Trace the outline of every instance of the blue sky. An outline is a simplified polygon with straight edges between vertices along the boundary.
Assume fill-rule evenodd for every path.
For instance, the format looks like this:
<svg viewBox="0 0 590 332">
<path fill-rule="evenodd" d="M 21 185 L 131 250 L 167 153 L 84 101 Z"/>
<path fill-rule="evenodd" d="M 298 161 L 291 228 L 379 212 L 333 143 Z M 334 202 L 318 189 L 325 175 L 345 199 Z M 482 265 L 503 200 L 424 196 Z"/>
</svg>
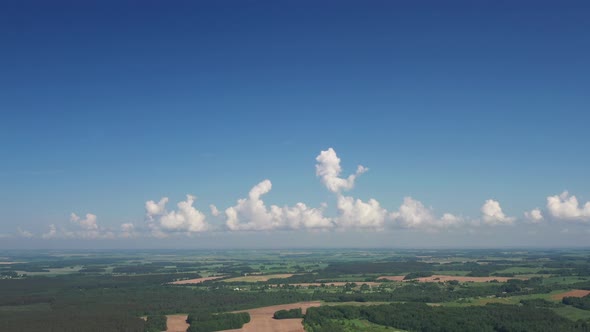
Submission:
<svg viewBox="0 0 590 332">
<path fill-rule="evenodd" d="M 590 216 L 583 207 L 590 199 L 589 146 L 590 96 L 590 5 L 583 1 L 547 2 L 450 1 L 290 2 L 285 1 L 147 2 L 83 2 L 3 1 L 0 10 L 0 247 L 78 247 L 387 246 L 545 246 L 586 245 L 590 239 Z M 300 201 L 328 220 L 321 230 L 290 224 L 283 215 L 273 217 L 279 226 L 269 228 L 255 224 L 248 230 L 242 225 L 265 218 L 246 206 L 237 209 L 240 226 L 232 230 L 225 211 L 265 179 L 272 181 L 272 190 L 263 196 L 265 206 L 294 207 Z M 355 172 L 358 164 L 369 168 L 350 187 L 331 191 L 316 170 L 317 156 L 331 147 L 340 159 L 342 179 Z M 349 214 L 343 204 L 347 196 L 364 208 L 372 197 L 385 212 L 368 228 L 364 214 Z M 486 223 L 482 209 L 487 199 L 499 203 L 504 220 Z M 188 215 L 175 206 L 188 194 L 198 197 L 192 206 L 203 218 Z M 145 203 L 164 197 L 170 198 L 165 210 L 150 216 Z M 424 209 L 410 210 L 415 218 L 402 214 L 405 196 L 422 203 Z M 532 223 L 523 214 L 537 207 L 543 218 Z M 443 228 L 443 213 L 449 213 L 457 219 Z M 546 199 L 568 190 L 551 208 Z M 206 230 L 190 231 L 197 221 L 210 225 Z M 222 213 L 213 217 L 209 205 L 214 204 Z M 121 224 L 132 225 L 133 232 L 123 232 Z M 572 194 L 580 205 L 572 207 Z M 50 224 L 57 230 L 50 236 Z"/>
</svg>

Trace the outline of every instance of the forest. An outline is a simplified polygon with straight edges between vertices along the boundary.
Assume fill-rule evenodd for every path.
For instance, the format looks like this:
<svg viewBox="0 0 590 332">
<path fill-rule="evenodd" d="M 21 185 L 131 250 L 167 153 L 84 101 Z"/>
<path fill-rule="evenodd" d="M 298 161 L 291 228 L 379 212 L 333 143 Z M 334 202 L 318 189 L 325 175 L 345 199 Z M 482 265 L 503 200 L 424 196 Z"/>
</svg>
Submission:
<svg viewBox="0 0 590 332">
<path fill-rule="evenodd" d="M 303 322 L 309 332 L 330 332 L 342 330 L 341 320 L 362 319 L 381 325 L 412 331 L 432 332 L 453 331 L 461 332 L 474 331 L 490 332 L 499 331 L 586 331 L 590 330 L 590 324 L 586 322 L 573 322 L 559 316 L 550 310 L 528 306 L 522 306 L 491 304 L 479 307 L 437 307 L 429 306 L 423 303 L 410 303 L 402 304 L 397 303 L 388 305 L 366 306 L 325 306 L 308 309 Z"/>
</svg>

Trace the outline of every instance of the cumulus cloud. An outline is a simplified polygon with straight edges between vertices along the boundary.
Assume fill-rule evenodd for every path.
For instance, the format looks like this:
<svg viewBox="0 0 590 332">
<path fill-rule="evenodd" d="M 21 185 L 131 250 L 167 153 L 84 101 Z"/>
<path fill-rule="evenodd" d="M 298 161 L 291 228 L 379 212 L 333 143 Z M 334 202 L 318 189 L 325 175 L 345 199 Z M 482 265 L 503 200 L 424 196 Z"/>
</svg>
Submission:
<svg viewBox="0 0 590 332">
<path fill-rule="evenodd" d="M 220 215 L 220 212 L 215 205 L 211 204 L 210 205 L 211 215 L 216 217 Z"/>
<path fill-rule="evenodd" d="M 137 236 L 137 234 L 135 230 L 135 225 L 131 223 L 124 223 L 120 225 L 120 230 L 119 237 L 126 238 L 132 238 Z"/>
<path fill-rule="evenodd" d="M 170 232 L 181 232 L 194 233 L 206 231 L 210 226 L 205 221 L 206 217 L 203 213 L 196 209 L 193 205 L 196 198 L 191 195 L 187 195 L 185 201 L 182 201 L 177 204 L 178 211 L 166 211 L 166 205 L 168 201 L 167 197 L 162 198 L 158 203 L 151 201 L 147 201 L 145 205 L 148 220 L 150 221 L 149 226 L 152 230 L 152 234 L 158 237 L 163 237 Z"/>
<path fill-rule="evenodd" d="M 529 221 L 533 223 L 537 223 L 542 221 L 544 218 L 540 209 L 537 208 L 533 209 L 534 210 L 524 212 L 525 218 Z"/>
<path fill-rule="evenodd" d="M 385 221 L 387 214 L 387 210 L 381 207 L 380 203 L 374 199 L 370 199 L 366 202 L 352 197 L 338 195 L 337 202 L 338 215 L 336 219 L 336 223 L 338 227 L 349 228 L 361 228 L 380 229 L 384 228 Z"/>
<path fill-rule="evenodd" d="M 272 189 L 272 185 L 271 181 L 267 179 L 254 186 L 250 191 L 247 198 L 243 198 L 238 200 L 236 205 L 225 209 L 226 221 L 226 225 L 229 230 L 236 231 L 241 230 L 246 231 L 263 230 L 286 229 L 300 229 L 302 228 L 313 229 L 331 228 L 333 225 L 330 219 L 323 216 L 323 210 L 314 208 L 307 207 L 304 203 L 298 203 L 292 207 L 287 206 L 281 207 L 274 205 L 267 207 L 261 196 L 268 193 Z"/>
<path fill-rule="evenodd" d="M 57 229 L 55 225 L 54 224 L 50 224 L 49 227 L 49 231 L 46 233 L 42 234 L 42 238 L 47 239 L 49 239 L 57 237 Z"/>
<path fill-rule="evenodd" d="M 481 208 L 482 216 L 484 223 L 491 225 L 509 225 L 513 223 L 515 219 L 514 217 L 509 217 L 504 214 L 500 205 L 499 202 L 492 199 L 488 199 Z"/>
<path fill-rule="evenodd" d="M 547 210 L 553 218 L 568 221 L 580 221 L 585 222 L 590 221 L 590 202 L 587 202 L 581 207 L 575 195 L 570 195 L 566 190 L 560 195 L 556 195 L 547 197 Z"/>
<path fill-rule="evenodd" d="M 326 186 L 327 189 L 335 193 L 352 189 L 357 176 L 369 170 L 361 165 L 358 166 L 355 174 L 351 174 L 346 178 L 340 178 L 339 176 L 342 170 L 340 164 L 340 160 L 332 147 L 327 150 L 319 152 L 321 153 L 316 157 L 317 164 L 316 165 L 316 175 L 321 178 L 322 183 Z"/>
<path fill-rule="evenodd" d="M 168 197 L 164 197 L 157 203 L 152 200 L 148 201 L 145 203 L 145 207 L 147 214 L 149 218 L 153 218 L 155 216 L 162 215 L 165 211 L 166 205 L 169 201 Z"/>
<path fill-rule="evenodd" d="M 34 235 L 30 232 L 26 230 L 24 230 L 19 227 L 17 230 L 19 235 L 20 236 L 26 238 L 32 238 Z"/>
<path fill-rule="evenodd" d="M 96 215 L 89 213 L 87 213 L 84 219 L 82 219 L 74 213 L 72 212 L 70 216 L 70 221 L 78 225 L 84 229 L 89 231 L 94 230 L 98 230 L 97 217 Z"/>
<path fill-rule="evenodd" d="M 98 239 L 111 239 L 115 237 L 115 234 L 109 230 L 99 226 L 97 222 L 97 216 L 91 213 L 87 213 L 84 218 L 79 217 L 77 214 L 72 212 L 70 215 L 70 221 L 78 227 L 78 229 L 63 228 L 60 233 L 59 231 L 54 235 L 69 238 Z"/>
<path fill-rule="evenodd" d="M 330 217 L 325 215 L 326 204 L 322 203 L 319 208 L 310 207 L 300 202 L 290 206 L 267 205 L 262 198 L 272 190 L 271 180 L 264 180 L 252 187 L 247 196 L 237 200 L 236 204 L 221 211 L 213 203 L 208 206 L 213 217 L 225 216 L 225 230 L 236 231 L 261 231 L 303 229 L 315 230 L 336 229 L 370 229 L 375 230 L 386 229 L 388 225 L 421 230 L 439 229 L 469 224 L 463 218 L 447 213 L 440 215 L 435 214 L 433 209 L 411 197 L 405 197 L 400 207 L 395 211 L 388 211 L 375 199 L 364 200 L 342 194 L 354 187 L 357 177 L 369 169 L 358 165 L 355 173 L 342 178 L 341 161 L 333 147 L 320 152 L 316 159 L 315 171 L 321 182 L 336 198 L 336 214 Z M 205 214 L 193 207 L 196 199 L 193 195 L 187 195 L 185 200 L 178 203 L 173 211 L 167 209 L 168 197 L 163 197 L 158 201 L 150 200 L 145 202 L 147 228 L 154 237 L 166 237 L 172 234 L 190 234 L 214 230 L 213 226 L 207 223 Z M 140 226 L 139 231 L 133 223 L 124 223 L 114 232 L 98 225 L 96 215 L 88 213 L 83 218 L 72 212 L 70 218 L 70 226 L 57 228 L 53 223 L 48 232 L 40 236 L 44 238 L 65 237 L 98 238 L 130 238 L 145 234 L 146 226 Z M 558 196 L 547 197 L 547 212 L 555 219 L 590 221 L 590 201 L 581 207 L 576 198 L 565 192 Z M 516 219 L 505 215 L 498 201 L 489 199 L 481 207 L 482 219 L 473 220 L 474 223 L 482 222 L 489 225 L 510 225 Z M 539 208 L 524 213 L 525 217 L 533 223 L 539 222 L 545 218 Z M 20 236 L 29 237 L 33 234 L 19 229 Z M 78 227 L 71 231 L 74 224 Z"/>
<path fill-rule="evenodd" d="M 98 225 L 97 220 L 97 216 L 88 212 L 83 219 L 75 213 L 70 213 L 70 226 L 62 227 L 58 228 L 55 224 L 50 224 L 48 232 L 41 235 L 41 238 L 45 239 L 62 238 L 71 238 L 94 239 L 112 239 L 116 237 L 115 233 L 107 228 L 104 228 Z M 72 228 L 72 224 L 75 226 Z"/>
<path fill-rule="evenodd" d="M 391 219 L 401 226 L 407 228 L 417 228 L 426 229 L 450 227 L 458 225 L 462 220 L 462 219 L 449 213 L 444 213 L 442 217 L 438 218 L 435 216 L 431 208 L 425 207 L 421 202 L 410 197 L 405 197 L 403 203 L 400 207 L 399 210 L 390 214 Z"/>
</svg>

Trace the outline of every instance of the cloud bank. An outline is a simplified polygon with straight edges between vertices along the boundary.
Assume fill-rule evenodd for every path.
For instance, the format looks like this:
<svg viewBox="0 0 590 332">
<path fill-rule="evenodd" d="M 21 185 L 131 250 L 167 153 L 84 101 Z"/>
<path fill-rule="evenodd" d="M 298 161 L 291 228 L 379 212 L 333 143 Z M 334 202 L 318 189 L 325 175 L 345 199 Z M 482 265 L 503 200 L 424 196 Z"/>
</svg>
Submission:
<svg viewBox="0 0 590 332">
<path fill-rule="evenodd" d="M 272 188 L 272 184 L 270 180 L 264 180 L 253 187 L 250 191 L 247 198 L 243 198 L 238 200 L 236 205 L 230 207 L 225 210 L 227 228 L 231 231 L 252 231 L 284 229 L 325 229 L 333 227 L 332 219 L 324 217 L 322 209 L 308 207 L 303 203 L 297 203 L 291 207 L 287 206 L 281 207 L 274 205 L 267 207 L 261 197 L 269 192 Z"/>
<path fill-rule="evenodd" d="M 158 201 L 150 200 L 145 202 L 145 223 L 138 225 L 129 222 L 123 223 L 116 229 L 105 228 L 99 225 L 96 214 L 88 213 L 82 218 L 75 213 L 70 213 L 70 224 L 66 227 L 59 227 L 54 224 L 49 225 L 48 231 L 38 236 L 43 239 L 64 238 L 79 238 L 92 239 L 135 238 L 144 236 L 165 237 L 180 235 L 191 235 L 207 232 L 237 232 L 303 230 L 315 231 L 332 230 L 358 230 L 412 229 L 426 231 L 434 231 L 462 227 L 474 227 L 480 225 L 494 226 L 513 225 L 518 219 L 505 214 L 499 202 L 493 199 L 486 200 L 480 208 L 481 216 L 475 219 L 460 217 L 447 212 L 438 215 L 433 208 L 412 197 L 406 197 L 396 210 L 387 210 L 377 199 L 371 198 L 365 200 L 343 193 L 353 189 L 360 176 L 369 170 L 365 166 L 358 165 L 355 172 L 345 177 L 340 176 L 343 172 L 340 158 L 332 147 L 317 154 L 315 169 L 315 173 L 324 187 L 334 195 L 336 215 L 326 216 L 327 203 L 323 203 L 318 207 L 311 207 L 299 201 L 293 205 L 267 205 L 263 198 L 272 191 L 272 181 L 266 179 L 253 186 L 246 197 L 238 199 L 234 205 L 221 210 L 214 204 L 208 205 L 213 222 L 208 221 L 206 215 L 195 207 L 196 197 L 192 195 L 186 195 L 186 199 L 177 203 L 175 209 L 168 210 L 169 197 L 163 197 Z M 545 220 L 546 215 L 550 221 L 567 221 L 590 222 L 590 201 L 581 206 L 576 197 L 566 191 L 559 195 L 547 197 L 546 211 L 536 208 L 524 212 L 522 220 L 535 225 Z M 17 236 L 28 238 L 36 237 L 33 233 L 18 228 Z"/>
</svg>

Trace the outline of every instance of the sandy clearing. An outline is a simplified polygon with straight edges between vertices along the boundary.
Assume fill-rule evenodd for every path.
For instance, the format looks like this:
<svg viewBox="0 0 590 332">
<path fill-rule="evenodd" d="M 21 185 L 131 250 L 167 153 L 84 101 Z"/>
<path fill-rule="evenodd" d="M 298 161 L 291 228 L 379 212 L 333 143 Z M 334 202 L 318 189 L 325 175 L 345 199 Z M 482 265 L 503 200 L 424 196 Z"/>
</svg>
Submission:
<svg viewBox="0 0 590 332">
<path fill-rule="evenodd" d="M 583 297 L 590 294 L 590 290 L 573 290 L 566 292 L 552 295 L 551 298 L 555 300 L 561 300 L 565 297 Z"/>
<path fill-rule="evenodd" d="M 262 281 L 262 282 L 277 278 L 287 278 L 292 276 L 295 274 L 273 274 L 269 275 L 252 275 L 240 277 L 232 278 L 224 280 L 222 281 L 227 282 L 257 282 Z"/>
<path fill-rule="evenodd" d="M 382 276 L 377 279 L 383 279 L 408 282 L 406 281 L 431 282 L 444 282 L 448 281 L 471 282 L 489 282 L 495 280 L 499 282 L 506 282 L 511 279 L 519 279 L 524 280 L 529 279 L 524 277 L 471 277 L 461 276 L 439 275 L 433 275 L 429 277 L 424 277 L 408 280 L 403 280 L 404 276 Z"/>
<path fill-rule="evenodd" d="M 171 284 L 177 285 L 194 284 L 198 284 L 204 282 L 204 281 L 213 280 L 219 279 L 225 277 L 223 276 L 213 276 L 211 277 L 206 277 L 191 279 L 175 281 L 170 283 Z"/>
<path fill-rule="evenodd" d="M 174 315 L 167 315 L 167 330 L 164 332 L 186 332 L 189 327 L 189 324 L 185 322 L 188 316 L 189 315 L 183 314 L 178 314 Z"/>
<path fill-rule="evenodd" d="M 312 301 L 310 302 L 301 302 L 297 303 L 257 308 L 241 311 L 250 313 L 251 321 L 239 329 L 225 330 L 222 332 L 305 332 L 302 323 L 302 319 L 292 319 L 276 320 L 272 318 L 274 313 L 279 310 L 285 310 L 301 308 L 304 314 L 308 308 L 322 305 L 320 301 Z"/>
</svg>

